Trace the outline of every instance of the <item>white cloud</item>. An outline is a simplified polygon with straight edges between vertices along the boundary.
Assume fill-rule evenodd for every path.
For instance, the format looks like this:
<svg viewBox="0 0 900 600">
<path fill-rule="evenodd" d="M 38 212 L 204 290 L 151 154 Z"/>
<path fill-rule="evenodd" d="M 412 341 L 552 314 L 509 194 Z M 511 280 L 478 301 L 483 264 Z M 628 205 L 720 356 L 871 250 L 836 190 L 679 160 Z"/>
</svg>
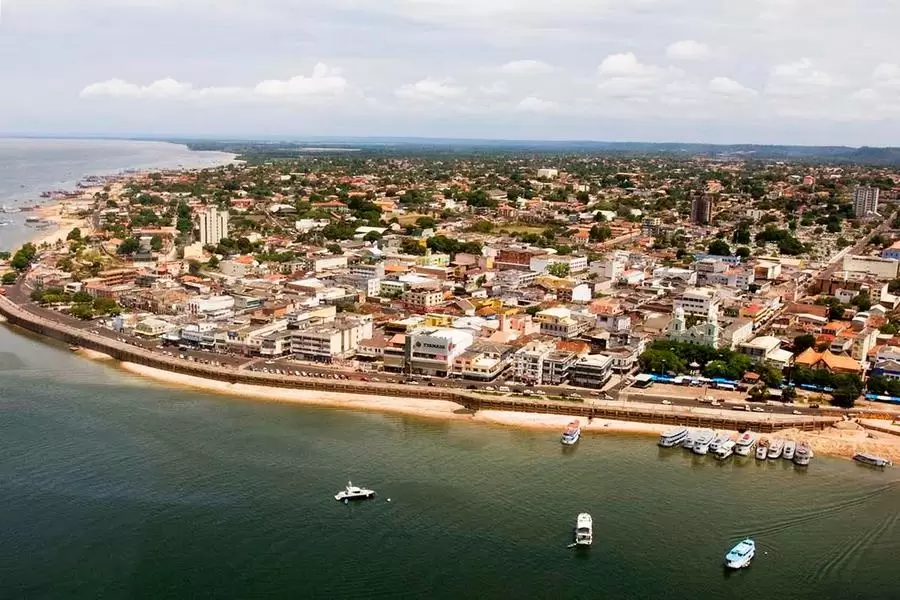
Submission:
<svg viewBox="0 0 900 600">
<path fill-rule="evenodd" d="M 559 105 L 557 102 L 545 100 L 532 96 L 522 99 L 516 106 L 516 110 L 526 112 L 543 113 L 555 111 L 559 109 Z"/>
<path fill-rule="evenodd" d="M 666 50 L 666 56 L 671 59 L 677 60 L 694 61 L 704 60 L 710 58 L 711 54 L 710 49 L 706 44 L 700 43 L 694 40 L 683 40 L 670 44 Z"/>
<path fill-rule="evenodd" d="M 657 94 L 668 84 L 683 78 L 684 73 L 678 69 L 658 67 L 641 63 L 634 53 L 622 53 L 607 56 L 602 62 L 598 69 L 600 80 L 598 84 L 598 90 L 605 95 L 615 97 L 637 99 Z"/>
<path fill-rule="evenodd" d="M 820 95 L 830 88 L 840 87 L 842 83 L 828 72 L 815 68 L 812 61 L 807 58 L 803 58 L 798 61 L 776 65 L 773 69 L 765 90 L 766 94 L 771 96 L 794 97 Z"/>
<path fill-rule="evenodd" d="M 539 60 L 518 60 L 509 62 L 501 67 L 501 71 L 514 75 L 537 75 L 553 71 L 553 67 L 547 63 Z"/>
<path fill-rule="evenodd" d="M 341 95 L 348 89 L 349 85 L 336 69 L 332 69 L 319 62 L 314 68 L 311 76 L 300 75 L 286 80 L 265 80 L 251 88 L 229 87 L 215 87 L 195 88 L 192 84 L 179 82 L 171 78 L 157 80 L 146 86 L 142 86 L 119 79 L 113 79 L 88 85 L 79 94 L 84 98 L 100 97 L 165 100 L 182 99 L 195 100 L 220 97 L 267 98 L 280 98 L 293 99 L 305 97 L 331 97 Z"/>
<path fill-rule="evenodd" d="M 339 70 L 331 68 L 321 62 L 314 66 L 312 75 L 308 77 L 300 75 L 287 80 L 269 80 L 263 81 L 256 85 L 252 92 L 262 96 L 334 96 L 342 94 L 348 89 L 348 81 L 341 75 Z"/>
<path fill-rule="evenodd" d="M 647 67 L 639 62 L 635 54 L 629 52 L 609 55 L 604 59 L 598 69 L 599 75 L 607 77 L 629 77 L 642 75 L 647 71 Z"/>
<path fill-rule="evenodd" d="M 716 77 L 709 81 L 708 87 L 709 91 L 718 95 L 734 98 L 748 98 L 757 96 L 757 92 L 750 88 L 744 86 L 738 82 L 728 77 Z"/>
<path fill-rule="evenodd" d="M 478 91 L 487 96 L 503 96 L 509 94 L 510 92 L 508 85 L 502 81 L 496 81 L 489 84 L 480 86 Z"/>
<path fill-rule="evenodd" d="M 461 97 L 466 91 L 465 87 L 457 86 L 450 78 L 438 79 L 428 77 L 413 84 L 407 84 L 403 85 L 395 91 L 395 95 L 399 98 L 405 100 L 419 102 L 433 102 L 453 99 Z"/>
</svg>

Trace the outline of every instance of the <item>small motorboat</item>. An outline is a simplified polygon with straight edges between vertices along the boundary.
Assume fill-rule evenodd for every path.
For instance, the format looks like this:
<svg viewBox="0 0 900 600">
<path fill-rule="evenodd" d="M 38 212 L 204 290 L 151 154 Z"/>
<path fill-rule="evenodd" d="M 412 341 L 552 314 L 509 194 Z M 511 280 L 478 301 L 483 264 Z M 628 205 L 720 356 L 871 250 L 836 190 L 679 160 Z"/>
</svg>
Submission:
<svg viewBox="0 0 900 600">
<path fill-rule="evenodd" d="M 754 540 L 748 538 L 740 542 L 729 551 L 725 557 L 725 566 L 731 569 L 739 569 L 747 567 L 752 560 L 755 554 L 755 544 Z"/>
<path fill-rule="evenodd" d="M 568 424 L 561 437 L 561 443 L 565 445 L 574 445 L 580 438 L 581 428 L 579 420 L 574 420 Z"/>
<path fill-rule="evenodd" d="M 889 459 L 867 453 L 856 453 L 852 459 L 863 464 L 878 467 L 883 467 L 892 466 L 892 461 Z"/>
<path fill-rule="evenodd" d="M 769 449 L 769 443 L 768 439 L 764 438 L 758 443 L 755 454 L 756 459 L 761 460 L 766 460 L 768 455 Z"/>
<path fill-rule="evenodd" d="M 580 513 L 577 517 L 576 521 L 575 536 L 574 544 L 577 546 L 590 546 L 592 543 L 592 536 L 593 532 L 592 527 L 592 516 L 588 513 Z"/>
<path fill-rule="evenodd" d="M 337 501 L 344 501 L 366 499 L 370 499 L 375 495 L 375 491 L 354 486 L 349 481 L 345 489 L 339 492 L 334 496 Z"/>
</svg>

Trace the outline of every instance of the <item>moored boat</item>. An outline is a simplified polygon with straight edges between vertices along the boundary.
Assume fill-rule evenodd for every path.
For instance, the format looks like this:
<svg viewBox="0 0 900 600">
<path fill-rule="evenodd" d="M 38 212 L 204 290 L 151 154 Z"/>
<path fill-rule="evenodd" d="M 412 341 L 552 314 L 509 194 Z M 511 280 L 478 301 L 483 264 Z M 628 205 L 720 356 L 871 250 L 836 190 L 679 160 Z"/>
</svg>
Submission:
<svg viewBox="0 0 900 600">
<path fill-rule="evenodd" d="M 709 446 L 709 451 L 715 453 L 723 443 L 730 440 L 730 435 L 726 433 L 718 433 Z"/>
<path fill-rule="evenodd" d="M 756 459 L 760 460 L 764 460 L 768 457 L 769 444 L 768 439 L 764 438 L 759 441 L 757 446 L 755 455 Z"/>
<path fill-rule="evenodd" d="M 591 546 L 593 537 L 592 522 L 592 516 L 588 513 L 580 513 L 577 517 L 575 531 L 575 544 L 579 546 Z"/>
<path fill-rule="evenodd" d="M 792 461 L 794 458 L 797 446 L 795 442 L 791 440 L 787 440 L 785 443 L 782 455 L 782 458 Z"/>
<path fill-rule="evenodd" d="M 697 430 L 689 429 L 687 434 L 681 444 L 683 448 L 690 449 L 692 450 L 697 436 Z"/>
<path fill-rule="evenodd" d="M 813 455 L 812 450 L 807 442 L 803 441 L 798 444 L 795 453 L 793 461 L 797 466 L 808 466 Z"/>
<path fill-rule="evenodd" d="M 756 444 L 756 435 L 752 432 L 748 431 L 741 435 L 735 444 L 734 449 L 735 453 L 741 456 L 748 456 L 753 450 Z"/>
<path fill-rule="evenodd" d="M 561 437 L 561 443 L 565 445 L 574 445 L 580 438 L 581 429 L 579 420 L 573 420 L 568 424 Z"/>
<path fill-rule="evenodd" d="M 339 492 L 334 496 L 336 500 L 345 501 L 363 499 L 368 499 L 374 497 L 375 491 L 354 486 L 349 481 L 345 489 Z"/>
<path fill-rule="evenodd" d="M 748 538 L 740 542 L 731 549 L 725 556 L 725 566 L 732 569 L 740 569 L 748 566 L 755 555 L 755 544 L 754 540 Z"/>
<path fill-rule="evenodd" d="M 784 446 L 784 441 L 776 438 L 772 442 L 769 447 L 768 454 L 768 459 L 777 459 L 781 457 L 783 452 Z"/>
<path fill-rule="evenodd" d="M 697 433 L 692 450 L 695 454 L 704 455 L 708 453 L 710 445 L 715 438 L 715 432 L 708 429 L 704 429 L 697 432 Z"/>
<path fill-rule="evenodd" d="M 664 447 L 673 447 L 683 442 L 688 433 L 687 429 L 683 427 L 670 429 L 661 434 L 658 443 L 659 446 Z"/>
<path fill-rule="evenodd" d="M 858 453 L 853 456 L 853 460 L 863 464 L 878 467 L 883 467 L 892 466 L 892 461 L 889 459 L 881 457 L 868 453 Z"/>
<path fill-rule="evenodd" d="M 732 440 L 728 440 L 720 444 L 715 453 L 715 458 L 718 460 L 724 460 L 730 457 L 734 454 L 735 442 Z"/>
</svg>

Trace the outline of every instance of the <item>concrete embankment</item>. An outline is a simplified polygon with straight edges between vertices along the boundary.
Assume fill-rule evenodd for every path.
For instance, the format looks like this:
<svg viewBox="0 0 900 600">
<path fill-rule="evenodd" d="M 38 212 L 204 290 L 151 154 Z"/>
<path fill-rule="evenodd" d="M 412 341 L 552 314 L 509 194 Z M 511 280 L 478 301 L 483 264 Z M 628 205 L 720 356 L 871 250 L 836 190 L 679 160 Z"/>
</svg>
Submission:
<svg viewBox="0 0 900 600">
<path fill-rule="evenodd" d="M 230 383 L 293 389 L 449 401 L 475 411 L 488 410 L 565 415 L 591 419 L 599 419 L 735 430 L 750 428 L 760 432 L 771 432 L 787 428 L 795 428 L 809 431 L 825 429 L 838 419 L 833 418 L 781 419 L 769 417 L 756 419 L 746 414 L 739 419 L 726 415 L 694 414 L 690 409 L 659 411 L 648 407 L 609 405 L 575 402 L 533 401 L 496 397 L 443 388 L 345 380 L 323 380 L 246 371 L 201 364 L 159 354 L 125 343 L 88 332 L 26 310 L 6 297 L 0 296 L 0 312 L 11 324 L 41 335 L 108 355 L 117 360 L 185 375 Z"/>
</svg>

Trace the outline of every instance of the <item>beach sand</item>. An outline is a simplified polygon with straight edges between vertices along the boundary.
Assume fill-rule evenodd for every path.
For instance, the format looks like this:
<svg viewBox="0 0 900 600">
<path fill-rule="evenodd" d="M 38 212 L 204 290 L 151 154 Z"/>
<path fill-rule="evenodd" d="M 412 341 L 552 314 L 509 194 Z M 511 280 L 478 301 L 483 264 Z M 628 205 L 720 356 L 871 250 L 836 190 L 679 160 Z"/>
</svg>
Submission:
<svg viewBox="0 0 900 600">
<path fill-rule="evenodd" d="M 214 393 L 261 400 L 354 410 L 395 413 L 435 419 L 466 421 L 488 425 L 560 432 L 574 418 L 570 416 L 487 410 L 473 414 L 454 402 L 321 391 L 284 389 L 242 384 L 234 384 L 190 376 L 130 363 L 120 363 L 121 368 L 133 374 L 165 383 L 177 387 L 186 387 Z M 870 452 L 900 463 L 900 437 L 877 432 L 871 433 L 858 424 L 847 421 L 821 432 L 809 432 L 791 429 L 761 436 L 771 439 L 776 437 L 809 442 L 815 454 L 851 458 L 857 452 Z M 670 427 L 666 425 L 595 419 L 581 425 L 585 433 L 600 434 L 604 432 L 633 434 L 654 437 Z M 82 349 L 77 354 L 93 360 L 109 361 L 114 359 L 103 353 Z M 731 432 L 735 440 L 739 433 Z"/>
<path fill-rule="evenodd" d="M 37 230 L 34 237 L 30 240 L 35 246 L 40 247 L 45 244 L 49 246 L 55 246 L 60 242 L 64 242 L 69 234 L 76 228 L 80 228 L 83 232 L 87 232 L 90 228 L 86 220 L 82 219 L 63 217 L 61 204 L 52 204 L 43 207 L 34 212 L 36 215 L 53 224 L 50 230 Z"/>
</svg>

